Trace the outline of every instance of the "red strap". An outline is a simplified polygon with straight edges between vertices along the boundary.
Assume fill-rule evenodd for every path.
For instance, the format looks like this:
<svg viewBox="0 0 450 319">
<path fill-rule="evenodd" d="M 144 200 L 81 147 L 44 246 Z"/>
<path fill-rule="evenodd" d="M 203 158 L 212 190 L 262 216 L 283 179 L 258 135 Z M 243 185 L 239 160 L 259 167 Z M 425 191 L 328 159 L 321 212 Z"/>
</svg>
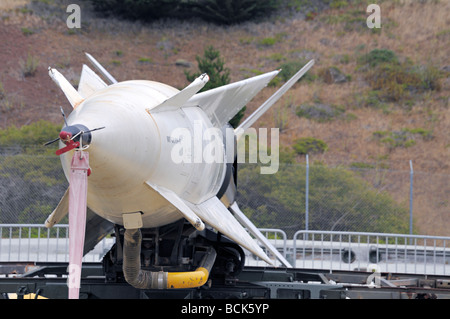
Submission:
<svg viewBox="0 0 450 319">
<path fill-rule="evenodd" d="M 89 169 L 89 153 L 81 151 L 76 151 L 73 155 L 71 165 L 71 169 L 69 181 L 70 185 L 69 190 L 69 255 L 68 280 L 67 279 L 68 289 L 68 295 L 69 299 L 79 299 L 79 294 L 81 277 L 83 250 L 85 238 L 87 203 L 87 190 L 88 186 L 87 173 Z"/>
<path fill-rule="evenodd" d="M 80 142 L 75 142 L 72 140 L 70 140 L 67 145 L 68 146 L 62 147 L 64 148 L 59 149 L 55 152 L 58 156 L 64 153 L 76 148 L 80 146 Z"/>
</svg>

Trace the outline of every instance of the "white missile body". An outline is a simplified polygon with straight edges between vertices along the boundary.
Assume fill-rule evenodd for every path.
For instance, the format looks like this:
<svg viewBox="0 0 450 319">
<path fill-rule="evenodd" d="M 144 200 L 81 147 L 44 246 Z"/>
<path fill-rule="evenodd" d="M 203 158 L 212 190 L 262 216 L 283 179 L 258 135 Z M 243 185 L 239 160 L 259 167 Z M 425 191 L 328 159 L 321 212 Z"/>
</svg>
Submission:
<svg viewBox="0 0 450 319">
<path fill-rule="evenodd" d="M 208 75 L 202 75 L 182 91 L 161 83 L 141 80 L 120 82 L 111 81 L 109 86 L 90 69 L 84 65 L 79 87 L 77 92 L 58 71 L 49 68 L 49 74 L 65 93 L 73 109 L 67 120 L 67 126 L 81 125 L 89 129 L 104 128 L 95 132 L 88 146 L 89 162 L 92 173 L 88 179 L 87 206 L 94 212 L 110 222 L 132 228 L 153 228 L 169 224 L 185 217 L 196 229 L 201 230 L 208 224 L 264 260 L 271 264 L 271 260 L 216 195 L 224 182 L 226 171 L 226 147 L 221 137 L 210 135 L 211 131 L 220 131 L 237 112 L 280 72 L 275 71 L 201 93 L 197 93 L 208 81 Z M 50 227 L 60 220 L 67 212 L 68 191 L 45 223 Z M 261 240 L 262 236 L 234 204 L 232 210 L 255 237 Z M 61 154 L 62 167 L 68 180 L 74 150 Z M 183 149 L 185 161 L 178 162 L 173 159 L 186 139 L 190 139 L 191 151 Z M 312 60 L 286 85 L 291 86 L 314 64 Z M 214 150 L 215 160 L 198 159 L 199 154 L 203 155 L 205 150 Z M 276 98 L 271 98 L 271 105 L 264 105 L 263 113 L 288 89 L 284 86 Z M 285 264 L 290 265 L 275 249 L 264 245 Z"/>
</svg>

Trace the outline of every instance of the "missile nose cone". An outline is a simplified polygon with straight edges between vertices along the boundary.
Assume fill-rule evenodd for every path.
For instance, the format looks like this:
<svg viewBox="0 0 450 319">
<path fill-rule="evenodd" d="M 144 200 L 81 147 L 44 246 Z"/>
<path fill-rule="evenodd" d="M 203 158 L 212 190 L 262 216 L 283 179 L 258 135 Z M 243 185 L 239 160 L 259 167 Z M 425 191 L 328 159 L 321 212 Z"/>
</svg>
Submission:
<svg viewBox="0 0 450 319">
<path fill-rule="evenodd" d="M 91 130 L 89 130 L 86 126 L 79 124 L 74 124 L 76 125 L 72 125 L 64 127 L 59 134 L 60 140 L 66 144 L 71 140 L 75 142 L 79 142 L 81 140 L 83 145 L 88 145 L 91 143 L 92 137 Z"/>
<path fill-rule="evenodd" d="M 78 124 L 67 126 L 60 131 L 59 138 L 66 146 L 56 151 L 56 155 L 60 155 L 71 150 L 79 147 L 82 149 L 86 147 L 90 144 L 92 140 L 92 136 L 91 132 L 103 128 L 97 128 L 90 131 L 86 126 Z"/>
</svg>

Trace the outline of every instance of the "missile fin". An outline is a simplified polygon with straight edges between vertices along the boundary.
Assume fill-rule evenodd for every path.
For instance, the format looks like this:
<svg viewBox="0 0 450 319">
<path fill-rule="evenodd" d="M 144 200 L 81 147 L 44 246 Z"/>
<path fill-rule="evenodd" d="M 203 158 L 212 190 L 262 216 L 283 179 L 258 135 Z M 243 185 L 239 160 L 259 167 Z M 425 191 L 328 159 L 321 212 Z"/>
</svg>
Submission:
<svg viewBox="0 0 450 319">
<path fill-rule="evenodd" d="M 237 243 L 250 251 L 271 265 L 274 264 L 257 243 L 247 232 L 220 200 L 215 196 L 198 205 L 187 202 L 186 203 L 202 220 Z"/>
<path fill-rule="evenodd" d="M 80 94 L 70 83 L 60 72 L 55 69 L 49 67 L 49 74 L 53 81 L 58 85 L 65 95 L 72 107 L 75 108 L 81 103 L 82 103 L 84 99 Z"/>
<path fill-rule="evenodd" d="M 176 94 L 157 106 L 152 109 L 151 108 L 151 112 L 157 112 L 161 111 L 174 110 L 179 108 L 183 106 L 186 101 L 187 101 L 199 91 L 200 91 L 209 80 L 208 74 L 203 74 L 197 78 L 189 85 L 181 91 Z"/>
<path fill-rule="evenodd" d="M 187 206 L 184 200 L 180 198 L 177 194 L 170 190 L 161 186 L 155 185 L 147 181 L 146 184 L 163 196 L 167 200 L 180 211 L 185 218 L 198 230 L 203 230 L 205 226 L 201 219 L 192 211 L 192 209 Z"/>
<path fill-rule="evenodd" d="M 69 189 L 67 189 L 56 208 L 54 210 L 49 216 L 45 222 L 45 226 L 48 228 L 52 227 L 60 221 L 63 217 L 67 215 L 69 207 Z"/>
<path fill-rule="evenodd" d="M 182 107 L 197 106 L 202 108 L 216 127 L 222 127 L 230 120 L 260 91 L 280 72 L 280 70 L 276 70 L 244 80 L 212 89 L 195 95 L 186 102 Z"/>
<path fill-rule="evenodd" d="M 104 88 L 108 86 L 94 71 L 87 66 L 88 65 L 83 64 L 81 76 L 78 88 L 78 92 L 85 98 L 87 98 L 95 92 Z"/>
<path fill-rule="evenodd" d="M 88 59 L 100 74 L 104 76 L 109 83 L 112 84 L 118 83 L 118 81 L 101 65 L 93 56 L 86 52 L 85 51 L 85 55 L 86 55 Z"/>
<path fill-rule="evenodd" d="M 241 137 L 245 130 L 252 126 L 268 109 L 280 99 L 282 95 L 283 95 L 304 75 L 314 64 L 314 60 L 311 60 L 304 66 L 290 79 L 253 113 L 244 120 L 235 130 L 238 141 L 240 137 Z"/>
<path fill-rule="evenodd" d="M 246 227 L 249 232 L 257 238 L 260 242 L 288 268 L 292 268 L 292 266 L 282 255 L 256 227 L 245 215 L 240 209 L 236 201 L 230 207 L 230 208 L 234 215 L 240 223 Z"/>
</svg>

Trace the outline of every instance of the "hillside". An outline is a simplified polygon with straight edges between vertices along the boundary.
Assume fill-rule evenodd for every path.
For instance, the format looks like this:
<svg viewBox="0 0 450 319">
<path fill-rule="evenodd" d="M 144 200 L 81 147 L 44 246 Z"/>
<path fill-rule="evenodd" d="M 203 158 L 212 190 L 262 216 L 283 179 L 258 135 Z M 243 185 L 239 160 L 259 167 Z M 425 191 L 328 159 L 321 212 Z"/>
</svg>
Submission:
<svg viewBox="0 0 450 319">
<path fill-rule="evenodd" d="M 450 174 L 450 119 L 449 115 L 450 57 L 450 1 L 384 1 L 381 5 L 382 29 L 371 30 L 364 24 L 368 15 L 365 4 L 324 7 L 321 11 L 277 13 L 263 21 L 224 27 L 199 21 L 159 21 L 148 24 L 99 17 L 82 1 L 82 29 L 68 29 L 66 25 L 66 6 L 75 1 L 16 1 L 6 0 L 0 6 L 0 128 L 31 123 L 40 119 L 61 123 L 60 104 L 69 113 L 71 107 L 47 74 L 48 66 L 55 67 L 76 86 L 79 80 L 82 64 L 87 62 L 83 52 L 89 52 L 107 68 L 118 80 L 145 79 L 163 82 L 181 89 L 188 84 L 184 70 L 198 71 L 195 56 L 202 55 L 205 47 L 212 44 L 219 51 L 230 71 L 232 81 L 280 68 L 282 64 L 314 58 L 316 63 L 308 79 L 299 83 L 258 122 L 259 127 L 281 127 L 281 144 L 289 148 L 301 137 L 313 137 L 323 140 L 328 146 L 327 152 L 311 155 L 310 159 L 331 164 L 361 164 L 407 171 L 412 159 L 415 171 L 436 174 Z M 433 88 L 417 89 L 407 85 L 392 87 L 402 90 L 400 95 L 383 100 L 369 77 L 375 68 L 364 66 L 361 59 L 376 49 L 388 50 L 394 53 L 401 66 L 431 76 Z M 247 107 L 247 116 L 277 90 L 281 83 L 264 89 Z M 326 72 L 332 66 L 344 75 L 345 81 L 336 83 L 327 78 Z M 189 61 L 191 67 L 176 65 L 179 60 Z M 296 160 L 303 163 L 305 158 L 299 155 Z M 27 76 L 26 71 L 31 68 L 34 74 Z M 307 112 L 299 116 L 299 109 Z M 448 183 L 443 191 L 448 194 Z"/>
</svg>

